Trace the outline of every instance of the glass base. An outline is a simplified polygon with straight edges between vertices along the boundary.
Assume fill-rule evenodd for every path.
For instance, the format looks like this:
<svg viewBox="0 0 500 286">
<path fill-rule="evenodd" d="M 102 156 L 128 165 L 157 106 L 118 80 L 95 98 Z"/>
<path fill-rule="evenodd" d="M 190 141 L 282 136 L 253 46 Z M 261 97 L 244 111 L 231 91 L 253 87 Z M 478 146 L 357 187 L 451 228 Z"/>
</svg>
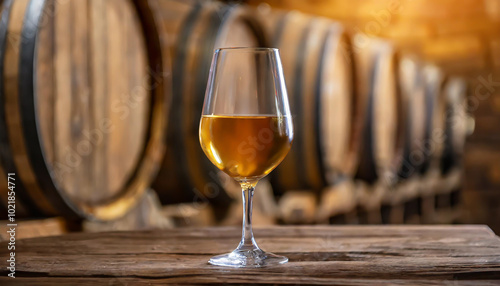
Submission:
<svg viewBox="0 0 500 286">
<path fill-rule="evenodd" d="M 251 268 L 273 266 L 286 263 L 288 262 L 288 257 L 276 255 L 272 253 L 265 252 L 260 249 L 246 250 L 241 250 L 237 249 L 232 252 L 225 254 L 212 257 L 208 262 L 213 265 L 222 266 L 242 268 L 246 267 Z"/>
</svg>

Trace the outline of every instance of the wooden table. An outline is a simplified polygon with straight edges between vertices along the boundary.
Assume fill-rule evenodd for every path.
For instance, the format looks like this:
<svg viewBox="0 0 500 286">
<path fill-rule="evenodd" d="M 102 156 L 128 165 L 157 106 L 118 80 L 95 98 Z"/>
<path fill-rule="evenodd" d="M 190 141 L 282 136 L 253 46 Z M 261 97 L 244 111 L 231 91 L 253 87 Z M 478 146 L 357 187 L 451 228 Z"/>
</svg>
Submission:
<svg viewBox="0 0 500 286">
<path fill-rule="evenodd" d="M 173 284 L 274 284 L 382 285 L 500 285 L 500 239 L 486 226 L 465 226 L 310 226 L 261 228 L 255 230 L 258 243 L 262 248 L 290 257 L 290 263 L 277 267 L 246 269 L 238 269 L 217 267 L 206 264 L 210 256 L 232 250 L 238 242 L 240 230 L 235 228 L 180 229 L 164 231 L 94 233 L 78 233 L 55 237 L 24 239 L 16 242 L 16 285 L 135 285 L 141 283 L 152 285 Z M 2 263 L 0 285 L 13 285 L 14 279 L 6 277 L 5 259 L 8 255 L 6 242 L 1 242 L 0 249 Z"/>
</svg>

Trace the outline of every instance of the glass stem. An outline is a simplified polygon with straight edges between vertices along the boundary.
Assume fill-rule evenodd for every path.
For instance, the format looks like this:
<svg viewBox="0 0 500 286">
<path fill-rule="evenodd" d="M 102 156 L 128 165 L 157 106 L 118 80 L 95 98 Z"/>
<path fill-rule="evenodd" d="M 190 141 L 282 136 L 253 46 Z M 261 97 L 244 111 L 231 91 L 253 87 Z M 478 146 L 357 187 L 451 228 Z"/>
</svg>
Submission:
<svg viewBox="0 0 500 286">
<path fill-rule="evenodd" d="M 242 234 L 242 238 L 237 250 L 252 250 L 259 249 L 254 239 L 252 227 L 252 203 L 254 191 L 256 186 L 257 182 L 241 182 L 242 192 L 243 211 Z"/>
</svg>

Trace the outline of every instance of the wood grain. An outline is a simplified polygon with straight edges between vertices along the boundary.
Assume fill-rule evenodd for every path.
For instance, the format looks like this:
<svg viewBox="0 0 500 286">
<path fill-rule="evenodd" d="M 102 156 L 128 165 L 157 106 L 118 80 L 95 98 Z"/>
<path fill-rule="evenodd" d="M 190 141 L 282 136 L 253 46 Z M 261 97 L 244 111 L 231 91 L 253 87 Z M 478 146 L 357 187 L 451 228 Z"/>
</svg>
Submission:
<svg viewBox="0 0 500 286">
<path fill-rule="evenodd" d="M 290 262 L 281 266 L 257 269 L 229 269 L 208 265 L 207 260 L 212 255 L 232 250 L 239 240 L 240 230 L 236 228 L 177 229 L 168 231 L 126 232 L 101 233 L 97 234 L 79 233 L 56 237 L 19 240 L 16 245 L 16 280 L 24 285 L 52 285 L 68 283 L 75 285 L 89 284 L 98 285 L 121 285 L 141 283 L 162 284 L 263 284 L 267 285 L 290 284 L 348 285 L 498 285 L 500 277 L 500 239 L 488 227 L 471 225 L 453 226 L 347 226 L 339 227 L 317 226 L 259 228 L 254 231 L 261 248 L 290 257 Z M 0 244 L 0 255 L 6 258 L 6 241 Z M 7 270 L 2 268 L 0 281 L 4 282 Z"/>
<path fill-rule="evenodd" d="M 0 158 L 0 170 L 2 174 L 12 173 L 16 173 L 17 169 L 13 161 L 13 154 L 10 145 L 9 137 L 6 131 L 7 129 L 6 111 L 2 106 L 0 109 L 0 129 L 5 131 L 0 133 Z M 25 216 L 29 213 L 37 213 L 37 208 L 32 200 L 29 199 L 29 195 L 22 191 L 20 191 L 17 198 L 17 208 L 19 216 Z M 12 1 L 2 1 L 2 12 L 0 24 L 1 33 L 4 35 L 8 35 L 8 26 L 11 13 Z M 7 201 L 9 189 L 7 187 L 7 178 L 3 176 L 0 189 L 0 194 L 3 199 L 1 200 L 4 211 L 2 217 L 7 218 Z M 6 45 L 11 44 L 6 36 L 1 39 L 1 49 L 5 49 Z M 0 63 L 0 69 L 5 71 L 5 65 L 4 60 L 5 54 L 0 53 L 1 60 Z M 5 102 L 6 98 L 6 94 L 0 91 L 0 102 Z M 5 88 L 5 83 L 2 77 L 0 77 L 0 86 L 3 91 Z M 19 191 L 24 189 L 24 185 L 19 181 L 16 185 Z"/>
<path fill-rule="evenodd" d="M 105 7 L 106 1 L 102 0 L 91 0 L 90 5 L 90 22 L 92 23 L 90 27 L 90 45 L 89 49 L 92 56 L 90 62 L 90 68 L 92 87 L 91 93 L 97 95 L 90 100 L 91 125 L 93 129 L 99 128 L 100 121 L 108 116 L 110 102 L 108 94 L 107 75 L 108 66 L 107 55 L 108 51 L 107 40 L 107 20 Z M 102 143 L 94 145 L 94 156 L 92 162 L 92 173 L 94 188 L 99 189 L 105 189 L 109 187 L 110 183 L 108 161 L 106 155 L 109 151 L 109 133 L 102 132 Z"/>
<path fill-rule="evenodd" d="M 45 10 L 55 15 L 44 18 L 46 25 L 40 26 L 39 51 L 44 57 L 38 59 L 38 87 L 40 98 L 38 107 L 41 111 L 41 135 L 46 143 L 48 164 L 69 168 L 60 179 L 69 196 L 75 199 L 95 204 L 112 198 L 120 192 L 135 166 L 144 147 L 144 141 L 147 119 L 146 87 L 142 87 L 144 80 L 148 78 L 144 37 L 140 30 L 140 23 L 130 1 L 118 4 L 114 1 L 86 1 L 50 2 Z M 109 120 L 114 127 L 112 132 L 104 132 L 100 126 L 103 120 Z M 56 96 L 51 87 L 52 81 L 57 82 Z M 53 158 L 52 153 L 57 154 L 57 158 Z M 123 61 L 126 56 L 130 61 Z"/>
</svg>

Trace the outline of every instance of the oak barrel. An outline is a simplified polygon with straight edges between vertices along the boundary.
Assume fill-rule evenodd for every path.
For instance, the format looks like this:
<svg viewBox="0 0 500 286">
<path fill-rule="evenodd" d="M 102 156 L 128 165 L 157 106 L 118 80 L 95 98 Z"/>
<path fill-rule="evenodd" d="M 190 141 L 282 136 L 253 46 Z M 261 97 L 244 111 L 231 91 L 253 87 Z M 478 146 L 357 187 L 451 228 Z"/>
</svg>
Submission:
<svg viewBox="0 0 500 286">
<path fill-rule="evenodd" d="M 126 213 L 146 191 L 158 168 L 164 148 L 164 138 L 169 95 L 168 56 L 161 48 L 161 28 L 155 21 L 156 1 L 110 0 L 5 0 L 0 26 L 0 136 L 2 177 L 5 172 L 16 174 L 16 208 L 24 210 L 22 215 L 80 217 L 104 220 L 113 219 Z"/>
<path fill-rule="evenodd" d="M 270 176 L 276 193 L 283 193 L 288 190 L 314 190 L 319 191 L 322 187 L 333 184 L 343 175 L 351 175 L 356 168 L 357 142 L 354 133 L 356 123 L 353 110 L 355 100 L 354 87 L 354 73 L 350 42 L 342 26 L 325 18 L 307 16 L 298 12 L 276 12 L 260 9 L 258 14 L 264 21 L 272 46 L 280 49 L 283 68 L 295 130 L 293 146 L 285 159 Z"/>
<path fill-rule="evenodd" d="M 395 180 L 397 172 L 403 161 L 404 141 L 406 114 L 403 107 L 398 70 L 399 57 L 393 45 L 385 41 L 367 37 L 356 33 L 353 37 L 353 43 L 357 76 L 356 85 L 358 99 L 356 120 L 361 122 L 361 130 L 358 168 L 355 177 L 371 184 L 381 180 L 390 183 Z"/>
<path fill-rule="evenodd" d="M 187 1 L 165 0 L 159 1 L 160 5 L 158 12 L 162 19 L 164 28 L 170 39 L 162 47 L 171 52 L 173 59 L 173 107 L 168 117 L 169 121 L 167 140 L 167 152 L 163 160 L 161 169 L 153 185 L 163 203 L 168 204 L 183 202 L 209 202 L 218 206 L 229 206 L 230 197 L 224 189 L 218 175 L 219 170 L 210 162 L 201 149 L 198 136 L 199 125 L 209 71 L 214 49 L 224 47 L 237 47 L 266 46 L 266 42 L 262 28 L 247 12 L 244 7 L 236 5 L 225 5 L 218 2 L 206 1 Z"/>
</svg>

